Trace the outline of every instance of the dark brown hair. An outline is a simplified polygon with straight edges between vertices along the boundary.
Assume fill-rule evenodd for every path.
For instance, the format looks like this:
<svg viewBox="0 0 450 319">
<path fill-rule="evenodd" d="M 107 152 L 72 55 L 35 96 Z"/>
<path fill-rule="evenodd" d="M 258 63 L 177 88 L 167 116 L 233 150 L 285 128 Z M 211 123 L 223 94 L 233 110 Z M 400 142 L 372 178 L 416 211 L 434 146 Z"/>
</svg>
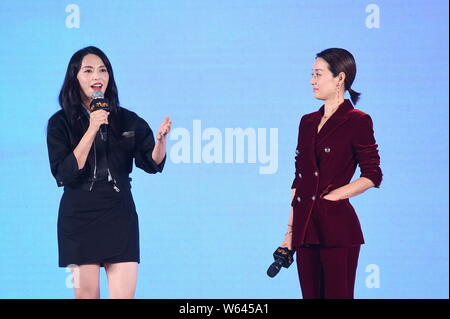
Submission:
<svg viewBox="0 0 450 319">
<path fill-rule="evenodd" d="M 345 78 L 344 89 L 349 92 L 352 103 L 355 104 L 358 102 L 361 93 L 354 91 L 351 87 L 355 78 L 356 74 L 356 65 L 355 60 L 352 54 L 345 49 L 337 48 L 331 48 L 324 50 L 316 55 L 316 58 L 321 58 L 325 60 L 329 65 L 329 69 L 335 78 L 340 72 L 344 72 L 346 76 Z"/>
</svg>

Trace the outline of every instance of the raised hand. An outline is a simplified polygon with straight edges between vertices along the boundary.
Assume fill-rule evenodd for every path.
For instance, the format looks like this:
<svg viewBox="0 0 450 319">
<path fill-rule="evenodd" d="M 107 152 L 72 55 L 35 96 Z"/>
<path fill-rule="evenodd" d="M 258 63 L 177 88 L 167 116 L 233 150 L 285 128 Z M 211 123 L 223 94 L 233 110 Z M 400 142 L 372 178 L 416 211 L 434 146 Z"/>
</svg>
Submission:
<svg viewBox="0 0 450 319">
<path fill-rule="evenodd" d="M 157 132 L 157 136 L 156 137 L 158 141 L 163 141 L 168 133 L 170 132 L 171 127 L 172 123 L 169 116 L 166 116 L 166 117 L 162 123 L 161 124 Z"/>
</svg>

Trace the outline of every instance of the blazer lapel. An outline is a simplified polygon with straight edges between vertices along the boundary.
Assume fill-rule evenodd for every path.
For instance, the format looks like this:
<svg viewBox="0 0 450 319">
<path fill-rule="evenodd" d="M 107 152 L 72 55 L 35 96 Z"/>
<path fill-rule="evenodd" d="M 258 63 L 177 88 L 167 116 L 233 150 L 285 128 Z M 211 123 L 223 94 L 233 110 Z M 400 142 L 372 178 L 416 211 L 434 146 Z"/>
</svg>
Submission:
<svg viewBox="0 0 450 319">
<path fill-rule="evenodd" d="M 320 121 L 321 115 L 319 111 L 312 113 L 305 121 L 306 126 L 302 132 L 307 134 L 306 135 L 303 140 L 308 145 L 305 145 L 307 150 L 307 157 L 310 163 L 312 163 L 317 170 L 317 162 L 315 152 L 315 146 L 317 135 L 317 127 Z"/>
<path fill-rule="evenodd" d="M 352 104 L 351 104 L 349 100 L 345 100 L 339 107 L 336 111 L 326 122 L 323 126 L 318 134 L 317 133 L 317 128 L 324 111 L 324 106 L 321 107 L 317 113 L 316 123 L 314 128 L 317 135 L 317 138 L 316 142 L 320 142 L 335 131 L 339 127 L 348 120 L 347 113 L 354 108 Z"/>
<path fill-rule="evenodd" d="M 343 104 L 340 105 L 338 109 L 322 127 L 319 133 L 317 133 L 318 126 L 322 117 L 324 113 L 324 105 L 317 111 L 312 113 L 305 122 L 308 126 L 302 131 L 307 134 L 304 139 L 305 142 L 308 143 L 308 149 L 310 150 L 307 155 L 310 161 L 317 167 L 317 162 L 315 152 L 316 143 L 321 141 L 331 134 L 339 127 L 348 120 L 349 117 L 347 115 L 349 111 L 353 109 L 353 105 L 348 100 L 344 100 Z"/>
</svg>

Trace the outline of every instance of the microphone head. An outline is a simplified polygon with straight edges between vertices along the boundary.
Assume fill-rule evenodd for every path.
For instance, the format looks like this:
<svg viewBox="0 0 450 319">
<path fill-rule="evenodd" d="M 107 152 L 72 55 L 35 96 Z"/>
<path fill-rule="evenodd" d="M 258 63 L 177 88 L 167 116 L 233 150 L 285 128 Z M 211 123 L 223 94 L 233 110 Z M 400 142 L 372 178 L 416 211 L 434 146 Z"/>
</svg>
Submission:
<svg viewBox="0 0 450 319">
<path fill-rule="evenodd" d="M 280 270 L 281 268 L 281 264 L 276 261 L 268 268 L 267 273 L 267 275 L 272 278 L 276 276 Z"/>
<path fill-rule="evenodd" d="M 92 99 L 100 99 L 104 98 L 104 95 L 102 91 L 100 90 L 94 90 L 94 92 L 92 94 Z"/>
</svg>

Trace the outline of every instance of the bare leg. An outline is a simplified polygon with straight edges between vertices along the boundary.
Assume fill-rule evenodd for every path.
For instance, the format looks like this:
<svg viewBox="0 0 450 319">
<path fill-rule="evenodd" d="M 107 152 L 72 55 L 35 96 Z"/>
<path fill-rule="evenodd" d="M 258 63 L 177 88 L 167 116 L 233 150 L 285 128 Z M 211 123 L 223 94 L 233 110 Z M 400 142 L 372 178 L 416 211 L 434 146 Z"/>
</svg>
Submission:
<svg viewBox="0 0 450 319">
<path fill-rule="evenodd" d="M 100 264 L 85 264 L 87 265 L 82 265 L 71 268 L 72 276 L 73 274 L 74 291 L 74 295 L 76 299 L 100 299 L 99 282 L 99 274 Z"/>
<path fill-rule="evenodd" d="M 138 262 L 124 262 L 122 263 L 117 263 L 105 264 L 105 269 L 107 273 L 109 293 L 109 298 L 114 299 L 133 299 L 135 294 L 136 284 L 137 280 Z"/>
</svg>

